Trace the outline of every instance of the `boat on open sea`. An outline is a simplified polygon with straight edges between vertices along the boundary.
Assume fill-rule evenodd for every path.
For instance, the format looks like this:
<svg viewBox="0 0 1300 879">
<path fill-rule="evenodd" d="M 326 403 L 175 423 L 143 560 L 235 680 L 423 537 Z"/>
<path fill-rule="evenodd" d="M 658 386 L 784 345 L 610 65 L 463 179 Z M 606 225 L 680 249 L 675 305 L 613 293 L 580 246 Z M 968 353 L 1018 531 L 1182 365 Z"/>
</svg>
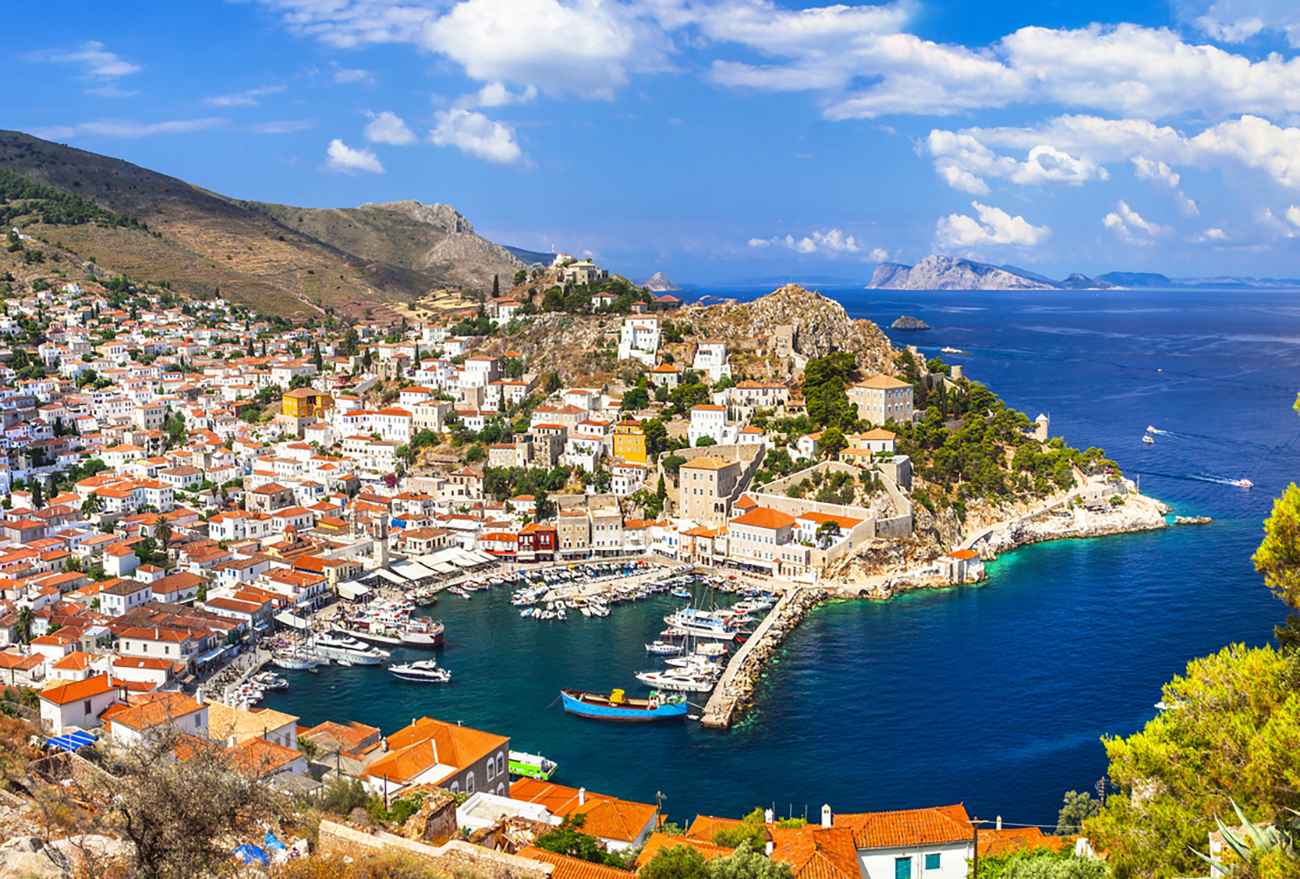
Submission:
<svg viewBox="0 0 1300 879">
<path fill-rule="evenodd" d="M 653 690 L 645 699 L 628 698 L 622 689 L 614 689 L 608 696 L 579 690 L 566 689 L 561 691 L 564 709 L 568 712 L 592 719 L 615 722 L 647 722 L 685 718 L 689 707 L 684 695 L 663 694 Z"/>
<path fill-rule="evenodd" d="M 558 764 L 540 755 L 511 750 L 509 754 L 509 771 L 513 775 L 531 778 L 545 781 L 550 779 L 558 769 Z"/>
</svg>

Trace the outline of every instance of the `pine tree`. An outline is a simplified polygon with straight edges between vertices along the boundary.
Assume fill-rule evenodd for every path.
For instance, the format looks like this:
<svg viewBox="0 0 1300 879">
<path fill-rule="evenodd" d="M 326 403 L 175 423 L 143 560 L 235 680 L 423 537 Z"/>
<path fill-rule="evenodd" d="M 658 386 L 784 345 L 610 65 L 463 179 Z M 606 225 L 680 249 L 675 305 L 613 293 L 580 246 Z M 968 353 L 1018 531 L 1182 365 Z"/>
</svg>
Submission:
<svg viewBox="0 0 1300 879">
<path fill-rule="evenodd" d="M 494 275 L 493 286 L 493 298 L 500 298 L 500 288 L 499 275 Z"/>
<path fill-rule="evenodd" d="M 247 347 L 247 355 L 251 358 L 255 356 L 254 340 L 250 337 Z"/>
<path fill-rule="evenodd" d="M 313 357 L 313 363 L 318 373 L 323 370 L 323 360 L 321 351 L 319 341 L 314 342 Z"/>
<path fill-rule="evenodd" d="M 38 479 L 33 479 L 31 483 L 31 493 L 32 509 L 37 512 L 44 506 L 43 489 L 43 483 Z"/>
</svg>

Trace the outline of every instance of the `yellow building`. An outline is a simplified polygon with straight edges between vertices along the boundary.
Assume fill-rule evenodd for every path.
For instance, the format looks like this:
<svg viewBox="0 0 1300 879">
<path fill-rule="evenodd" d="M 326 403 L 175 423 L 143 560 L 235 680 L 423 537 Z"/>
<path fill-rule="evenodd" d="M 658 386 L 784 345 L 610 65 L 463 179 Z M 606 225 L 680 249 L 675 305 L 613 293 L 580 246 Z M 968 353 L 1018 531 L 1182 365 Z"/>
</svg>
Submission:
<svg viewBox="0 0 1300 879">
<path fill-rule="evenodd" d="M 646 437 L 638 422 L 631 420 L 627 420 L 618 423 L 613 429 L 613 451 L 614 457 L 632 463 L 647 464 L 647 456 Z"/>
<path fill-rule="evenodd" d="M 328 411 L 332 405 L 332 398 L 326 393 L 310 388 L 299 388 L 282 394 L 283 414 L 293 418 L 325 418 Z"/>
</svg>

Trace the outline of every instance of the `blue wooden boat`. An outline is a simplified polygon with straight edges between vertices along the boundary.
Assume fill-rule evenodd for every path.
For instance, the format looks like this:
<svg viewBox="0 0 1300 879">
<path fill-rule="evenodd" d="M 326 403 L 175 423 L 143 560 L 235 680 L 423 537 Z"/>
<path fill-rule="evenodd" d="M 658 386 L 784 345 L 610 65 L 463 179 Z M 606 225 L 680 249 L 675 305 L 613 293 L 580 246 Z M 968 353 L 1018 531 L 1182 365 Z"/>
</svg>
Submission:
<svg viewBox="0 0 1300 879">
<path fill-rule="evenodd" d="M 608 695 L 569 689 L 561 690 L 564 709 L 570 713 L 596 720 L 616 722 L 647 722 L 678 719 L 686 716 L 689 707 L 684 695 L 653 692 L 646 698 L 628 698 L 623 690 L 615 689 Z"/>
</svg>

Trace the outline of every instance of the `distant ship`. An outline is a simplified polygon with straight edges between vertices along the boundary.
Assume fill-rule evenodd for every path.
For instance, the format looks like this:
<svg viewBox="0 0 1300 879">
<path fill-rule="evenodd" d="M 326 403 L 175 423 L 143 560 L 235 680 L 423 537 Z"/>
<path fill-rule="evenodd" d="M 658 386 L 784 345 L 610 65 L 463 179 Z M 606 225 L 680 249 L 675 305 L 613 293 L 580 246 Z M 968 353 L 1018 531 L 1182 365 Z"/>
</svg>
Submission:
<svg viewBox="0 0 1300 879">
<path fill-rule="evenodd" d="M 946 346 L 941 349 L 941 353 L 950 354 L 957 354 L 967 356 L 971 356 L 969 352 L 952 347 Z"/>
</svg>

